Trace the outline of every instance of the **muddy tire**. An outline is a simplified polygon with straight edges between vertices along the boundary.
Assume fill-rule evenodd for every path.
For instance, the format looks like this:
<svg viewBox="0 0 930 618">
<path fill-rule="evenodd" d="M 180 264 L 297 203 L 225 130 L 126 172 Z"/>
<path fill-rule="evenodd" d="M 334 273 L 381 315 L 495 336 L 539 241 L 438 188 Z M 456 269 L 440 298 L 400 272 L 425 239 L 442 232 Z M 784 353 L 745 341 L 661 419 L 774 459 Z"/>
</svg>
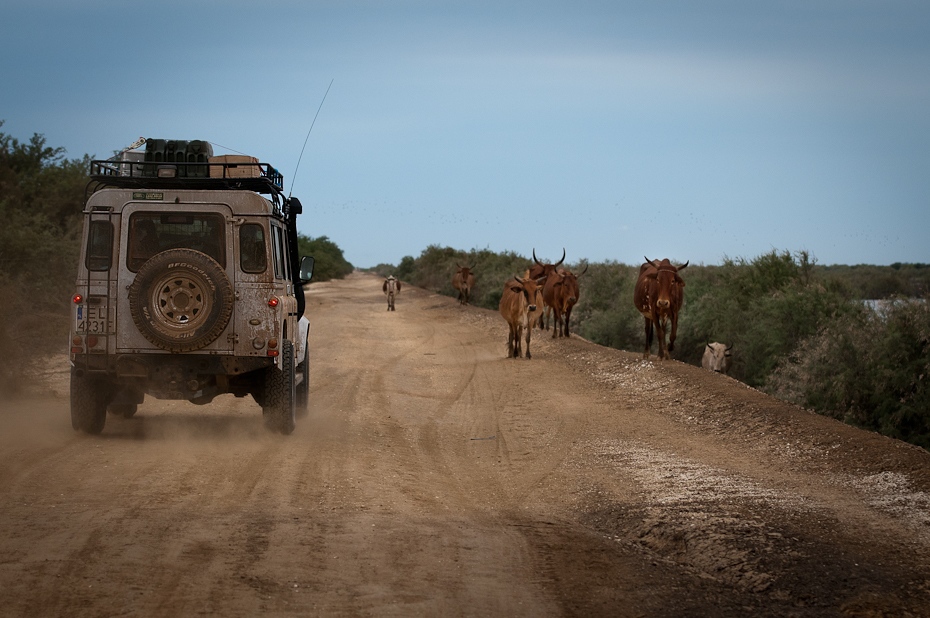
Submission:
<svg viewBox="0 0 930 618">
<path fill-rule="evenodd" d="M 294 347 L 292 342 L 286 340 L 282 342 L 279 358 L 280 368 L 276 365 L 265 369 L 265 379 L 262 405 L 264 421 L 267 428 L 272 431 L 287 435 L 291 434 L 295 428 L 296 406 L 296 389 Z"/>
<path fill-rule="evenodd" d="M 80 375 L 72 367 L 70 383 L 70 406 L 72 426 L 75 430 L 94 435 L 101 433 L 105 425 L 109 390 L 106 383 L 102 379 L 93 378 L 86 374 Z"/>
<path fill-rule="evenodd" d="M 302 418 L 308 415 L 310 372 L 309 342 L 305 346 L 304 357 L 302 361 L 297 367 L 297 373 L 301 378 L 301 382 L 296 387 L 296 416 Z"/>
<path fill-rule="evenodd" d="M 143 264 L 129 288 L 130 313 L 135 324 L 145 338 L 158 347 L 176 353 L 199 350 L 216 340 L 225 329 L 232 315 L 234 292 L 228 277 L 221 266 L 206 254 L 190 249 L 171 249 L 156 255 Z"/>
</svg>

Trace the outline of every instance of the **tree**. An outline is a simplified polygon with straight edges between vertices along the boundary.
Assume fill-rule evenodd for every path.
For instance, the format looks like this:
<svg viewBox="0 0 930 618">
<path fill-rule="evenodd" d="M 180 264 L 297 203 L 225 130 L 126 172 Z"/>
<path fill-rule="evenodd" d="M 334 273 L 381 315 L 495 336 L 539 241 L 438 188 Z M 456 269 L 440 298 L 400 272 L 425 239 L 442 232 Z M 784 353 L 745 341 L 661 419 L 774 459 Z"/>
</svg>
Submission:
<svg viewBox="0 0 930 618">
<path fill-rule="evenodd" d="M 779 359 L 778 366 L 766 381 L 766 390 L 781 398 L 855 425 L 930 449 L 930 306 L 926 299 L 895 299 L 879 311 L 859 304 L 841 320 L 829 321 L 816 333 L 802 341 L 791 354 Z"/>
<path fill-rule="evenodd" d="M 5 360 L 0 375 L 0 389 L 14 390 L 22 383 L 21 376 L 43 355 L 61 348 L 67 337 L 70 291 L 73 286 L 79 249 L 79 235 L 88 157 L 78 160 L 65 160 L 63 148 L 48 147 L 43 136 L 36 134 L 26 143 L 0 133 L 0 235 L 0 352 Z"/>
<path fill-rule="evenodd" d="M 307 255 L 313 256 L 315 261 L 314 265 L 313 280 L 317 282 L 343 278 L 354 270 L 352 264 L 345 260 L 342 250 L 326 236 L 314 238 L 299 233 L 298 238 L 298 250 L 301 256 Z"/>
</svg>

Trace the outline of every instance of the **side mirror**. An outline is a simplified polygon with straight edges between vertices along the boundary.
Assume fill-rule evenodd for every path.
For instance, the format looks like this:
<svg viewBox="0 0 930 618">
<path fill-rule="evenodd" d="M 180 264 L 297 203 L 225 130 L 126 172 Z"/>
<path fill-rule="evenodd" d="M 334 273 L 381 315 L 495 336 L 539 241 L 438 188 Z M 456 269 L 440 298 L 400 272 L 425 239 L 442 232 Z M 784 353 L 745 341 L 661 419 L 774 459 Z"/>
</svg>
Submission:
<svg viewBox="0 0 930 618">
<path fill-rule="evenodd" d="M 299 276 L 300 276 L 301 283 L 308 283 L 312 277 L 314 265 L 314 258 L 311 256 L 305 256 L 301 259 Z"/>
</svg>

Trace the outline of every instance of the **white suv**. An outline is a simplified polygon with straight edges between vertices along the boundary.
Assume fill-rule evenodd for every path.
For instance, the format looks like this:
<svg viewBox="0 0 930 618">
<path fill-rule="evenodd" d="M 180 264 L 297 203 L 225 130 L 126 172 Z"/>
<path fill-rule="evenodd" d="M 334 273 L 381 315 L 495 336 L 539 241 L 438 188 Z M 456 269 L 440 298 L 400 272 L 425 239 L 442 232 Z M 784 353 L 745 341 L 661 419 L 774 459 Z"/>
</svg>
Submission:
<svg viewBox="0 0 930 618">
<path fill-rule="evenodd" d="M 71 360 L 71 416 L 74 429 L 95 435 L 103 430 L 108 412 L 130 418 L 147 395 L 160 399 L 180 399 L 206 405 L 218 394 L 251 395 L 262 408 L 267 428 L 288 435 L 295 428 L 295 417 L 307 411 L 309 380 L 309 323 L 305 316 L 304 286 L 312 275 L 313 257 L 298 258 L 296 218 L 303 208 L 297 198 L 284 196 L 282 177 L 273 167 L 250 157 L 213 157 L 209 142 L 149 140 L 145 152 L 126 151 L 116 160 L 91 162 L 89 196 L 85 204 L 83 244 L 72 307 Z"/>
</svg>

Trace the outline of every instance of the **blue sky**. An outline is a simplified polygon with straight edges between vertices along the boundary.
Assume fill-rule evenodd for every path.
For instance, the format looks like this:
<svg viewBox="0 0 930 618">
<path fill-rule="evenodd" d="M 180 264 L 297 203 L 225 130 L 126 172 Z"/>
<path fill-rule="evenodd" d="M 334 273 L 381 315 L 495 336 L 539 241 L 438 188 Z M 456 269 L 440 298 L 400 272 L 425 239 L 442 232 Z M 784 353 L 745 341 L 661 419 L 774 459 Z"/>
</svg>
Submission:
<svg viewBox="0 0 930 618">
<path fill-rule="evenodd" d="M 74 158 L 89 154 L 104 158 L 141 137 L 209 140 L 217 154 L 246 153 L 276 166 L 305 206 L 301 232 L 334 240 L 357 267 L 397 262 L 433 244 L 555 257 L 566 247 L 569 260 L 640 262 L 643 256 L 709 264 L 776 251 L 809 251 L 821 265 L 930 261 L 930 2 L 857 0 L 650 2 L 444 2 L 169 0 L 148 3 L 56 0 L 11 0 L 0 11 L 1 131 L 25 142 L 36 132 Z M 331 88 L 300 159 L 309 126 L 330 83 Z"/>
</svg>

